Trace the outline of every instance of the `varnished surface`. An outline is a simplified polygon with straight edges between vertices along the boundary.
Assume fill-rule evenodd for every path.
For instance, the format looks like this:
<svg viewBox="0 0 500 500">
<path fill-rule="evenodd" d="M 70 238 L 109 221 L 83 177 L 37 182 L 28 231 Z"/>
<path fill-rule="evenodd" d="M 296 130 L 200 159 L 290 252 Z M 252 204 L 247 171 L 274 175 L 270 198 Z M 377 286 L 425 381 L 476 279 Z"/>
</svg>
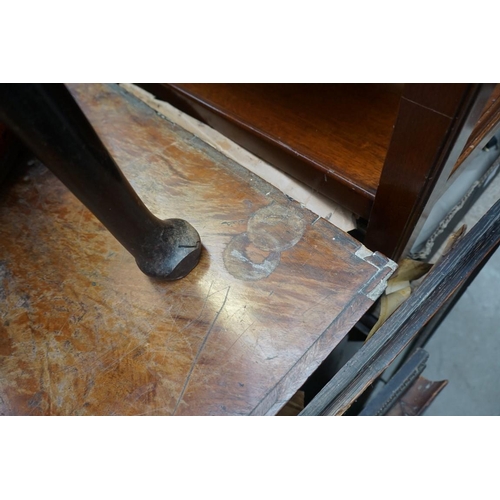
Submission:
<svg viewBox="0 0 500 500">
<path fill-rule="evenodd" d="M 204 121 L 256 154 L 363 217 L 367 217 L 376 192 L 397 114 L 401 89 L 400 85 L 356 84 L 174 84 L 149 85 L 144 87 L 159 96 L 171 100 L 173 104 Z"/>
<path fill-rule="evenodd" d="M 417 204 L 425 205 L 422 199 L 427 183 L 437 180 L 438 174 L 429 175 L 436 160 L 437 153 L 451 125 L 452 119 L 402 98 L 399 115 L 386 165 L 373 209 L 370 216 L 366 240 L 368 245 L 375 247 L 397 259 L 398 259 L 403 249 L 402 235 L 405 230 L 413 230 L 409 226 L 409 219 Z M 421 148 L 415 149 L 414 144 L 420 144 Z"/>
<path fill-rule="evenodd" d="M 71 87 L 83 109 L 124 172 L 147 205 L 159 218 L 184 217 L 199 230 L 204 247 L 200 264 L 182 281 L 163 283 L 142 275 L 132 258 L 77 199 L 41 165 L 34 166 L 23 179 L 14 184 L 0 202 L 0 413 L 18 415 L 133 415 L 225 415 L 274 414 L 290 398 L 383 290 L 378 285 L 391 272 L 384 257 L 359 248 L 359 243 L 321 219 L 315 223 L 312 214 L 248 172 L 157 115 L 152 110 L 114 86 L 80 85 Z"/>
<path fill-rule="evenodd" d="M 457 107 L 460 103 L 464 94 L 467 90 L 468 84 L 460 83 L 452 84 L 430 83 L 424 84 L 406 84 L 404 91 L 404 98 L 409 101 L 433 111 L 446 116 L 452 119 L 456 114 Z"/>
<path fill-rule="evenodd" d="M 431 197 L 436 201 L 443 189 L 454 165 L 467 139 L 468 128 L 479 103 L 487 99 L 484 84 L 457 85 L 453 84 L 415 84 L 405 86 L 398 117 L 370 218 L 365 241 L 366 245 L 384 253 L 397 261 L 408 245 L 411 238 L 416 238 L 416 226 L 423 223 L 422 214 L 432 206 Z M 443 102 L 433 110 L 424 104 L 438 105 L 440 94 Z"/>
</svg>

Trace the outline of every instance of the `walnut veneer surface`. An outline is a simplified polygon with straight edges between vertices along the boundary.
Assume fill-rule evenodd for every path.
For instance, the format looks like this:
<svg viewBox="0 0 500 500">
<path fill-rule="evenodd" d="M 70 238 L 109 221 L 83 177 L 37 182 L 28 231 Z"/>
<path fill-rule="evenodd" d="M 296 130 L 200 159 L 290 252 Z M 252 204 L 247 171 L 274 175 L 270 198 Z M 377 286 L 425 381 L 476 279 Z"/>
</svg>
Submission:
<svg viewBox="0 0 500 500">
<path fill-rule="evenodd" d="M 397 84 L 182 84 L 139 84 L 143 88 L 170 102 L 176 107 L 208 124 L 247 149 L 355 213 L 368 218 L 378 185 L 397 116 L 402 86 Z"/>
<path fill-rule="evenodd" d="M 204 247 L 200 263 L 188 277 L 176 282 L 159 282 L 142 274 L 130 256 L 99 222 L 43 165 L 37 164 L 1 194 L 0 209 L 0 413 L 10 415 L 230 415 L 275 414 L 338 343 L 383 290 L 384 281 L 392 273 L 393 263 L 378 253 L 373 254 L 349 236 L 286 197 L 282 193 L 183 130 L 158 116 L 154 111 L 115 85 L 70 85 L 70 89 L 137 192 L 157 217 L 182 217 L 192 223 L 200 233 Z"/>
</svg>

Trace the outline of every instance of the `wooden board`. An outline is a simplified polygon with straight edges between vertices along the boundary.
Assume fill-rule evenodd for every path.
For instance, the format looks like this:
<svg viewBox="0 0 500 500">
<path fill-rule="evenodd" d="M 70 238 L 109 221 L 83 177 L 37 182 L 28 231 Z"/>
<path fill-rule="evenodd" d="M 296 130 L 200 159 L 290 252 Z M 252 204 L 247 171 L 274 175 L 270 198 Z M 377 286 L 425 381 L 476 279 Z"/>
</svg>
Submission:
<svg viewBox="0 0 500 500">
<path fill-rule="evenodd" d="M 392 84 L 139 84 L 143 88 L 168 101 L 180 109 L 198 118 L 251 151 L 362 217 L 368 218 L 378 185 L 397 115 L 402 85 Z"/>
<path fill-rule="evenodd" d="M 81 203 L 41 164 L 36 165 L 0 199 L 0 413 L 18 415 L 237 415 L 276 414 L 380 294 L 394 266 L 388 259 L 367 249 L 334 226 L 316 217 L 280 192 L 185 131 L 158 116 L 152 109 L 114 85 L 71 85 L 72 92 L 129 180 L 153 213 L 163 218 L 183 217 L 199 230 L 204 247 L 200 264 L 182 281 L 164 283 L 141 274 L 133 259 Z"/>
<path fill-rule="evenodd" d="M 445 190 L 449 176 L 470 132 L 470 128 L 477 120 L 476 114 L 480 111 L 489 94 L 488 84 L 406 84 L 401 100 L 400 109 L 367 229 L 365 244 L 384 253 L 397 261 L 410 250 L 433 206 Z"/>
<path fill-rule="evenodd" d="M 155 97 L 150 93 L 134 84 L 119 83 L 125 90 L 144 102 L 167 119 L 193 134 L 226 156 L 272 185 L 276 187 L 286 195 L 297 201 L 317 215 L 322 217 L 346 232 L 356 229 L 356 223 L 354 214 L 330 199 L 320 194 L 308 186 L 256 156 L 213 128 L 201 122 L 195 118 L 181 111 L 165 101 Z"/>
</svg>

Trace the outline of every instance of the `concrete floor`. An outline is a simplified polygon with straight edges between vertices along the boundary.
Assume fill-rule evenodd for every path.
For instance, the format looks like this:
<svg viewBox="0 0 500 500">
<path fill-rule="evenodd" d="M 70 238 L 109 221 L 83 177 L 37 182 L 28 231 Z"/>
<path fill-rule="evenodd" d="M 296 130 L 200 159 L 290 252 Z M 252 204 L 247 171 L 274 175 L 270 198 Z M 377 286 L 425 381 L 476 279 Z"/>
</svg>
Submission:
<svg viewBox="0 0 500 500">
<path fill-rule="evenodd" d="M 448 384 L 425 413 L 429 415 L 500 415 L 500 248 L 490 259 L 437 330 L 425 348 L 429 352 L 430 356 L 424 376 L 431 380 L 450 380 Z M 498 175 L 488 187 L 463 220 L 469 228 L 500 198 L 500 175 Z"/>
</svg>

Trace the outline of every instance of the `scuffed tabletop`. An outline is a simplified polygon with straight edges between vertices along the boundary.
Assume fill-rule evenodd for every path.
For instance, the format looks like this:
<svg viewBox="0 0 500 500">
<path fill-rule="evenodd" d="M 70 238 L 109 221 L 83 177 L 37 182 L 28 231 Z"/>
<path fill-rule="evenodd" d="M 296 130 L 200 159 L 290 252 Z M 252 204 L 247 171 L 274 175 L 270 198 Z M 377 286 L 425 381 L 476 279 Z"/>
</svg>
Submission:
<svg viewBox="0 0 500 500">
<path fill-rule="evenodd" d="M 276 413 L 342 339 L 383 290 L 395 264 L 378 253 L 373 254 L 335 226 L 317 217 L 253 174 L 163 117 L 116 85 L 70 85 L 73 94 L 136 191 L 155 215 L 162 218 L 180 217 L 189 221 L 199 231 L 204 247 L 200 264 L 186 278 L 175 282 L 160 282 L 141 274 L 133 259 L 93 216 L 42 164 L 35 164 L 0 197 L 0 415 L 263 415 Z"/>
</svg>

